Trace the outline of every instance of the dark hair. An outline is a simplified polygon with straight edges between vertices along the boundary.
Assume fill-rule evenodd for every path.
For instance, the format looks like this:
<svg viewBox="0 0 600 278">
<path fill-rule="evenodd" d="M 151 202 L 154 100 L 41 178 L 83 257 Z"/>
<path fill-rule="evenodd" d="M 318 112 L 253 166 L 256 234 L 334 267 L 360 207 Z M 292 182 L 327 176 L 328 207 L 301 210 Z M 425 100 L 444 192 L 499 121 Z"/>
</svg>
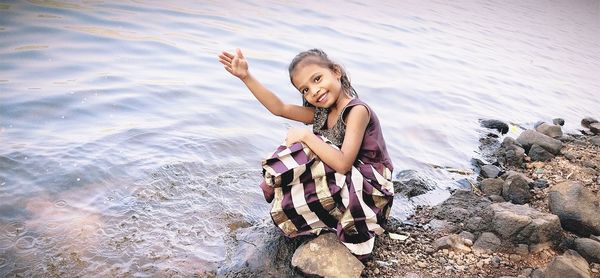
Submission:
<svg viewBox="0 0 600 278">
<path fill-rule="evenodd" d="M 329 59 L 326 53 L 320 49 L 311 49 L 297 54 L 291 62 L 288 69 L 291 81 L 293 85 L 292 75 L 297 66 L 302 62 L 305 61 L 323 66 L 333 71 L 340 71 L 341 75 L 340 81 L 342 86 L 342 91 L 346 93 L 350 96 L 358 96 L 355 89 L 352 86 L 349 79 L 347 74 L 343 67 Z M 304 97 L 302 94 L 303 106 L 308 107 L 313 107 Z"/>
</svg>

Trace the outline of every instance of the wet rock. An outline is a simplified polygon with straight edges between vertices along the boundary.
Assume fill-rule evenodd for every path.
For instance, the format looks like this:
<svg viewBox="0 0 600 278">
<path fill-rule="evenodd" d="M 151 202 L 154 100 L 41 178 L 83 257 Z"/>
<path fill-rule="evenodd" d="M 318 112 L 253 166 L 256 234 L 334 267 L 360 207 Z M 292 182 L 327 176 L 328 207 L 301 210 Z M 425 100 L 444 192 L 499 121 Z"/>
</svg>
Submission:
<svg viewBox="0 0 600 278">
<path fill-rule="evenodd" d="M 556 139 L 554 139 L 548 136 L 534 130 L 527 130 L 523 132 L 518 136 L 517 141 L 528 153 L 532 145 L 536 144 L 540 146 L 551 153 L 555 155 L 559 153 L 562 146 L 562 142 Z"/>
<path fill-rule="evenodd" d="M 575 250 L 589 262 L 592 263 L 600 263 L 600 242 L 591 239 L 585 238 L 578 238 L 574 240 Z"/>
<path fill-rule="evenodd" d="M 483 232 L 475 242 L 473 246 L 473 249 L 482 253 L 492 253 L 498 250 L 501 246 L 501 241 L 495 234 L 488 232 Z"/>
<path fill-rule="evenodd" d="M 509 166 L 522 167 L 525 159 L 525 151 L 519 143 L 510 137 L 506 137 L 503 141 L 500 147 L 496 152 L 497 161 L 504 166 Z"/>
<path fill-rule="evenodd" d="M 435 250 L 448 249 L 465 252 L 470 252 L 471 248 L 467 245 L 468 242 L 457 234 L 452 234 L 450 235 L 444 236 L 435 240 L 433 243 L 433 247 Z"/>
<path fill-rule="evenodd" d="M 508 132 L 509 128 L 507 124 L 503 122 L 498 120 L 488 119 L 481 119 L 480 122 L 481 127 L 492 129 L 496 130 L 502 134 L 506 134 Z"/>
<path fill-rule="evenodd" d="M 542 123 L 542 124 L 536 127 L 535 129 L 539 132 L 553 138 L 558 138 L 562 136 L 563 134 L 560 125 L 551 125 L 546 123 Z"/>
<path fill-rule="evenodd" d="M 426 177 L 420 175 L 417 171 L 413 170 L 405 170 L 398 173 L 396 177 L 397 181 L 393 181 L 394 185 L 395 192 L 399 193 L 408 197 L 412 197 L 424 194 L 429 191 L 435 188 L 435 182 Z"/>
<path fill-rule="evenodd" d="M 591 234 L 600 235 L 600 202 L 600 198 L 597 194 L 587 189 L 579 182 L 566 181 L 558 184 L 552 187 L 549 192 L 549 202 L 550 210 L 559 217 L 562 227 L 579 235 L 587 237 Z"/>
<path fill-rule="evenodd" d="M 586 278 L 591 277 L 590 273 L 589 264 L 575 251 L 571 250 L 567 250 L 563 255 L 555 257 L 549 264 L 544 274 L 544 278 L 563 278 L 567 277 L 580 278 Z"/>
<path fill-rule="evenodd" d="M 500 168 L 496 166 L 491 164 L 488 164 L 481 167 L 481 176 L 485 178 L 494 178 L 498 177 L 501 172 L 501 170 Z"/>
<path fill-rule="evenodd" d="M 594 123 L 598 123 L 598 120 L 595 119 L 590 117 L 587 117 L 581 120 L 581 125 L 584 127 L 589 129 L 591 124 Z"/>
<path fill-rule="evenodd" d="M 220 277 L 265 277 L 269 276 L 290 277 L 294 277 L 298 276 L 290 266 L 290 261 L 293 253 L 297 246 L 301 243 L 301 238 L 291 239 L 283 237 L 276 227 L 269 223 L 262 223 L 262 224 L 245 228 L 241 228 L 236 231 L 235 238 L 236 245 L 232 248 L 222 266 L 218 269 L 217 274 Z"/>
<path fill-rule="evenodd" d="M 540 146 L 536 144 L 533 144 L 529 151 L 528 155 L 530 156 L 533 161 L 548 161 L 554 158 L 554 155 L 546 150 Z"/>
<path fill-rule="evenodd" d="M 363 270 L 364 266 L 337 238 L 335 234 L 331 233 L 321 235 L 314 239 L 307 242 L 299 247 L 294 254 L 291 262 L 293 266 L 303 273 L 309 276 L 328 277 L 360 277 Z"/>
<path fill-rule="evenodd" d="M 488 196 L 493 195 L 501 195 L 504 182 L 502 179 L 496 178 L 488 178 L 483 180 L 482 180 L 479 185 L 480 189 L 484 194 Z"/>
<path fill-rule="evenodd" d="M 557 118 L 553 119 L 553 124 L 555 125 L 564 126 L 565 122 L 564 119 L 560 118 Z"/>
<path fill-rule="evenodd" d="M 507 203 L 496 203 L 489 206 L 493 213 L 493 220 L 492 224 L 494 231 L 503 238 L 515 243 L 534 244 L 548 242 L 558 242 L 561 236 L 560 221 L 556 215 L 541 212 L 526 205 L 517 205 L 506 202 Z"/>
<path fill-rule="evenodd" d="M 515 172 L 510 172 L 504 183 L 502 191 L 502 195 L 504 198 L 506 200 L 516 204 L 524 204 L 528 202 L 532 198 L 531 194 L 529 190 L 529 183 L 527 179 L 523 174 Z"/>
<path fill-rule="evenodd" d="M 449 221 L 455 223 L 464 223 L 472 217 L 481 217 L 483 223 L 487 223 L 491 218 L 490 211 L 485 209 L 492 203 L 487 198 L 479 196 L 476 194 L 470 191 L 457 190 L 446 200 L 440 204 L 435 206 L 432 211 L 435 218 Z"/>
</svg>

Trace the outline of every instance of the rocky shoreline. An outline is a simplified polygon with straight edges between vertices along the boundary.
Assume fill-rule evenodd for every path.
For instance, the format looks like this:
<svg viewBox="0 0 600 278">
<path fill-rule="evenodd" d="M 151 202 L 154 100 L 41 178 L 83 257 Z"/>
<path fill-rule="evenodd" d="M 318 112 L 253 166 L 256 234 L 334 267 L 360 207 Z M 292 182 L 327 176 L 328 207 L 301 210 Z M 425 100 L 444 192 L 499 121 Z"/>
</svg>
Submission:
<svg viewBox="0 0 600 278">
<path fill-rule="evenodd" d="M 466 188 L 455 190 L 447 200 L 433 207 L 417 207 L 414 214 L 406 221 L 390 220 L 384 234 L 377 237 L 372 259 L 365 264 L 353 257 L 330 233 L 314 238 L 283 239 L 269 222 L 259 226 L 242 227 L 233 231 L 232 238 L 235 242 L 226 263 L 215 274 L 220 277 L 495 277 L 600 277 L 600 160 L 600 122 L 586 117 L 582 122 L 581 134 L 563 134 L 561 127 L 564 121 L 556 118 L 552 123 L 537 123 L 533 129 L 524 129 L 516 139 L 505 135 L 509 130 L 508 124 L 494 120 L 482 120 L 481 124 L 485 129 L 480 140 L 480 152 L 482 159 L 473 159 L 473 167 L 478 173 L 477 180 L 465 180 Z M 395 182 L 396 193 L 411 197 L 425 193 L 432 188 L 425 179 L 401 173 L 400 181 Z"/>
</svg>

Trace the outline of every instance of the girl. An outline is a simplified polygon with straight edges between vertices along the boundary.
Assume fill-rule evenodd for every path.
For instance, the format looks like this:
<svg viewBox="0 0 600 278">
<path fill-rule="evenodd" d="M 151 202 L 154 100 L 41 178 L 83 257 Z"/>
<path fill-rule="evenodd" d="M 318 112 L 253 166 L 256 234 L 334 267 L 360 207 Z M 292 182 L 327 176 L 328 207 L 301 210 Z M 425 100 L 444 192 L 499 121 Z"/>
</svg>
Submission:
<svg viewBox="0 0 600 278">
<path fill-rule="evenodd" d="M 341 242 L 360 259 L 368 258 L 373 248 L 375 235 L 383 232 L 381 225 L 386 222 L 393 199 L 393 185 L 391 181 L 392 164 L 388 154 L 377 115 L 359 99 L 344 69 L 338 64 L 331 61 L 323 51 L 314 49 L 299 53 L 290 63 L 289 72 L 291 83 L 302 94 L 303 106 L 284 103 L 249 73 L 248 63 L 239 48 L 235 55 L 224 51 L 218 58 L 227 71 L 242 80 L 255 97 L 274 115 L 313 125 L 312 131 L 305 128 L 289 128 L 285 146 L 280 146 L 273 155 L 263 161 L 263 172 L 265 179 L 261 186 L 268 202 L 274 201 L 271 213 L 274 223 L 289 237 L 313 233 L 319 234 L 323 230 L 335 231 Z"/>
</svg>

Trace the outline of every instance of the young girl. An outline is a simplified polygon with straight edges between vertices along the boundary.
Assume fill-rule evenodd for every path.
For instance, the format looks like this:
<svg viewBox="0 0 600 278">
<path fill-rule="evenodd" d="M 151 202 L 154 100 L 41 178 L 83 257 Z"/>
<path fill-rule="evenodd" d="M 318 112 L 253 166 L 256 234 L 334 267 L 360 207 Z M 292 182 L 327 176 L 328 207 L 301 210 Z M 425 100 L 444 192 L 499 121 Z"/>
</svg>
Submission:
<svg viewBox="0 0 600 278">
<path fill-rule="evenodd" d="M 381 225 L 386 222 L 393 199 L 393 185 L 391 181 L 392 163 L 387 151 L 378 118 L 370 108 L 359 99 L 343 68 L 330 60 L 322 50 L 314 49 L 299 53 L 290 63 L 289 72 L 291 82 L 302 96 L 303 106 L 284 103 L 249 73 L 247 60 L 238 48 L 235 55 L 224 51 L 218 58 L 228 72 L 242 80 L 255 97 L 274 115 L 313 125 L 312 131 L 305 128 L 289 128 L 285 146 L 281 146 L 268 158 L 263 161 L 263 172 L 265 179 L 261 186 L 268 202 L 274 201 L 271 213 L 274 223 L 289 237 L 311 233 L 319 234 L 323 230 L 335 231 L 341 242 L 360 259 L 368 258 L 373 248 L 375 235 L 383 232 Z"/>
</svg>

